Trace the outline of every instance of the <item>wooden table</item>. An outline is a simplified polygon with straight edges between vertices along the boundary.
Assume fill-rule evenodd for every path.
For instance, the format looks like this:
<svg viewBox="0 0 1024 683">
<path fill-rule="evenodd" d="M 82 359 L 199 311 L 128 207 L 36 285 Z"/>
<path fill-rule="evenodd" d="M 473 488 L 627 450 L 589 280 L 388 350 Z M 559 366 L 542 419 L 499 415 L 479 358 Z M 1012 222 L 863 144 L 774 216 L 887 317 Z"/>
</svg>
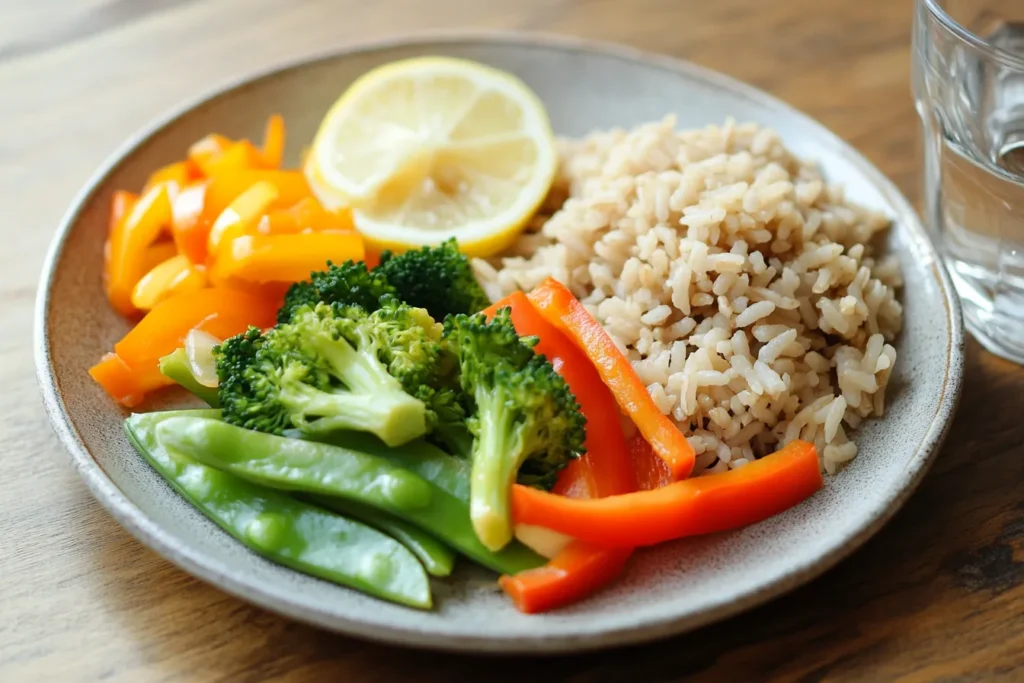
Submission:
<svg viewBox="0 0 1024 683">
<path fill-rule="evenodd" d="M 0 489 L 0 680 L 7 682 L 105 680 L 133 682 L 189 680 L 260 681 L 644 680 L 1024 681 L 1024 418 L 1020 415 L 1024 370 L 986 354 L 972 341 L 961 409 L 944 450 L 920 489 L 898 516 L 864 548 L 814 583 L 757 610 L 676 640 L 625 650 L 542 661 L 481 659 L 393 649 L 321 632 L 254 608 L 193 579 L 135 541 L 88 495 L 52 434 L 38 398 L 32 369 L 31 314 L 42 255 L 71 196 L 114 147 L 160 112 L 229 78 L 312 52 L 409 31 L 456 27 L 495 28 L 566 33 L 627 43 L 686 58 L 751 82 L 809 112 L 861 150 L 912 197 L 917 197 L 916 121 L 909 91 L 910 1 L 852 0 L 392 0 L 388 2 L 257 0 L 180 1 L 164 0 L 13 0 L 0 5 L 0 240 L 0 321 L 7 332 L 0 345 L 3 464 Z"/>
</svg>

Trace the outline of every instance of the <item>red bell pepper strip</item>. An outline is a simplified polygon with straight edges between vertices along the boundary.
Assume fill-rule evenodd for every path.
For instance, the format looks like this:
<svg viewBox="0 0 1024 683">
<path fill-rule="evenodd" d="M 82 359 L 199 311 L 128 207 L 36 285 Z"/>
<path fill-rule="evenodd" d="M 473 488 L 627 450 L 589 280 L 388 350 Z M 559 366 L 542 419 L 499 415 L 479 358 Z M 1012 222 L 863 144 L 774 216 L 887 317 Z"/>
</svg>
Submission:
<svg viewBox="0 0 1024 683">
<path fill-rule="evenodd" d="M 633 550 L 626 548 L 599 548 L 583 542 L 575 541 L 543 567 L 528 570 L 512 576 L 504 575 L 499 580 L 499 584 L 521 612 L 536 613 L 551 610 L 586 597 L 598 590 L 620 574 Z"/>
<path fill-rule="evenodd" d="M 695 457 L 694 450 L 682 433 L 658 408 L 630 363 L 603 328 L 565 286 L 550 277 L 529 294 L 529 299 L 547 320 L 569 335 L 587 355 L 616 399 L 621 409 L 631 418 L 658 455 L 667 463 L 675 479 L 685 479 L 692 471 Z"/>
<path fill-rule="evenodd" d="M 536 336 L 539 340 L 534 350 L 545 356 L 564 379 L 576 398 L 587 421 L 585 446 L 588 453 L 573 461 L 562 473 L 554 490 L 559 494 L 590 498 L 620 494 L 636 490 L 636 483 L 621 427 L 619 408 L 590 361 L 570 339 L 542 316 L 522 292 L 516 292 L 485 310 L 484 314 L 491 319 L 499 309 L 509 307 L 512 323 L 520 336 Z"/>
<path fill-rule="evenodd" d="M 637 434 L 628 441 L 629 454 L 639 490 L 652 490 L 673 483 L 674 479 L 665 462 L 655 454 L 651 446 L 641 434 Z"/>
<path fill-rule="evenodd" d="M 513 514 L 517 522 L 541 526 L 593 543 L 621 547 L 632 547 L 650 545 L 678 538 L 733 529 L 761 521 L 802 501 L 820 489 L 823 483 L 815 446 L 803 441 L 793 441 L 780 450 L 740 468 L 721 473 L 687 479 L 656 489 L 592 500 L 573 499 L 519 485 L 513 487 Z"/>
<path fill-rule="evenodd" d="M 634 491 L 636 486 L 622 430 L 618 406 L 592 364 L 568 337 L 541 316 L 523 293 L 517 291 L 483 312 L 489 319 L 502 308 L 508 307 L 513 324 L 520 336 L 536 336 L 539 340 L 534 350 L 546 356 L 574 393 L 587 420 L 586 454 L 570 463 L 560 474 L 555 490 L 559 494 L 582 498 L 595 498 Z M 533 613 L 554 609 L 586 597 L 613 580 L 620 574 L 633 550 L 601 547 L 589 543 L 574 541 L 543 567 L 510 576 L 502 576 L 498 583 L 522 612 Z"/>
</svg>

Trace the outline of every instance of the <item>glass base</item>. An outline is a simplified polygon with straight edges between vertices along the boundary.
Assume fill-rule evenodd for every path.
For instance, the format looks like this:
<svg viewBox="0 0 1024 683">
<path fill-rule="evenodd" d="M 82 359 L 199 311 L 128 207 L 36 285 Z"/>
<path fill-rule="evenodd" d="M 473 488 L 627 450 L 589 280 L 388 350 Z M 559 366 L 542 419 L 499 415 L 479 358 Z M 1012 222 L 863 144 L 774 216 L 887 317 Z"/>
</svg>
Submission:
<svg viewBox="0 0 1024 683">
<path fill-rule="evenodd" d="M 987 351 L 1017 364 L 1024 365 L 1024 290 L 993 294 L 992 284 L 984 271 L 953 260 L 947 262 L 950 274 L 960 298 L 967 330 Z"/>
</svg>

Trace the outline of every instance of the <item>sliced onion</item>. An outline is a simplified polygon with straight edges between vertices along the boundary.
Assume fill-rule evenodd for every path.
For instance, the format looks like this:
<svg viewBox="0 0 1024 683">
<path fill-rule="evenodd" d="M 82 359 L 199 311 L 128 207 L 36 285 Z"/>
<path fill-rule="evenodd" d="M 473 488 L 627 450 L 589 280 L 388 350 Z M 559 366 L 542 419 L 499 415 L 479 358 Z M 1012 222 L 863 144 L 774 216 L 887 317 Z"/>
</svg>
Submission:
<svg viewBox="0 0 1024 683">
<path fill-rule="evenodd" d="M 558 555 L 568 544 L 572 542 L 573 538 L 547 528 L 533 525 L 517 524 L 514 529 L 516 539 L 524 545 L 545 558 L 551 559 Z"/>
<path fill-rule="evenodd" d="M 194 377 L 199 384 L 211 388 L 219 386 L 216 368 L 216 362 L 213 352 L 213 348 L 221 343 L 219 339 L 201 330 L 193 329 L 186 336 L 184 346 L 190 369 Z"/>
</svg>

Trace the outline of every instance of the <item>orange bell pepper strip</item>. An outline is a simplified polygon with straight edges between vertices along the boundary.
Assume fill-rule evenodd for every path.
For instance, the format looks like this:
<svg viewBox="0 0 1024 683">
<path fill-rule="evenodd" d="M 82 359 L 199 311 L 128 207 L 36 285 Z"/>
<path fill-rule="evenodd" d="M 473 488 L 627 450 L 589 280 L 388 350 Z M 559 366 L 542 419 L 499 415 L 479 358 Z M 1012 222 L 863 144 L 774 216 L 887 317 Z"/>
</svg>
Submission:
<svg viewBox="0 0 1024 683">
<path fill-rule="evenodd" d="M 362 237 L 356 232 L 321 232 L 317 233 L 270 235 L 247 235 L 235 238 L 224 244 L 218 253 L 210 272 L 213 283 L 221 283 L 237 280 L 259 283 L 276 282 L 298 282 L 308 278 L 310 272 L 323 269 L 328 259 L 338 264 L 350 260 L 358 261 L 363 259 L 364 249 Z"/>
<path fill-rule="evenodd" d="M 498 583 L 520 611 L 529 614 L 548 611 L 581 599 L 597 591 L 621 573 L 632 553 L 629 548 L 599 548 L 576 540 L 544 566 L 522 572 L 513 576 L 502 576 Z"/>
<path fill-rule="evenodd" d="M 221 156 L 233 143 L 229 138 L 218 134 L 210 134 L 191 145 L 187 154 L 187 159 L 205 176 L 209 175 L 208 170 L 213 160 Z"/>
<path fill-rule="evenodd" d="M 134 193 L 122 190 L 119 190 L 114 192 L 111 202 L 111 208 L 108 225 L 108 235 L 112 233 L 117 225 L 131 209 L 140 197 Z"/>
<path fill-rule="evenodd" d="M 257 234 L 293 234 L 308 231 L 354 231 L 354 224 L 349 211 L 331 211 L 324 208 L 315 197 L 310 196 L 301 200 L 296 204 L 286 209 L 273 211 L 261 218 L 256 230 Z"/>
<path fill-rule="evenodd" d="M 227 172 L 246 169 L 260 169 L 266 166 L 261 152 L 249 140 L 241 140 L 232 143 L 219 154 L 211 156 L 206 162 L 202 170 L 205 176 L 211 177 Z"/>
<path fill-rule="evenodd" d="M 202 289 L 206 284 L 205 271 L 193 266 L 185 254 L 177 254 L 155 266 L 140 279 L 132 292 L 132 304 L 140 310 L 150 310 L 160 301 L 175 294 Z"/>
<path fill-rule="evenodd" d="M 266 125 L 261 153 L 263 164 L 268 168 L 279 168 L 282 164 L 285 146 L 286 133 L 284 119 L 279 115 L 275 114 L 270 117 Z"/>
<path fill-rule="evenodd" d="M 546 319 L 569 335 L 590 359 L 622 409 L 633 421 L 655 451 L 668 465 L 675 479 L 685 479 L 692 470 L 695 458 L 694 450 L 680 430 L 660 411 L 630 363 L 603 328 L 565 286 L 550 277 L 529 294 L 529 299 Z"/>
<path fill-rule="evenodd" d="M 246 233 L 254 227 L 278 196 L 277 189 L 267 181 L 258 181 L 243 192 L 217 217 L 209 232 L 207 243 L 208 254 L 214 254 L 222 241 L 227 242 Z"/>
<path fill-rule="evenodd" d="M 205 210 L 208 182 L 203 181 L 190 184 L 180 191 L 174 199 L 172 205 L 172 223 L 171 230 L 173 239 L 178 251 L 187 257 L 191 263 L 197 265 L 204 264 L 207 256 L 207 242 L 212 220 Z"/>
<path fill-rule="evenodd" d="M 211 177 L 205 206 L 206 214 L 215 218 L 240 195 L 257 182 L 264 181 L 274 186 L 278 193 L 274 208 L 286 208 L 313 194 L 303 174 L 299 171 L 289 170 L 239 169 L 217 174 Z"/>
<path fill-rule="evenodd" d="M 520 336 L 537 336 L 536 352 L 544 355 L 568 384 L 587 419 L 586 454 L 572 461 L 561 473 L 554 489 L 557 494 L 580 498 L 596 498 L 627 493 L 637 489 L 623 434 L 617 404 L 589 359 L 567 336 L 541 316 L 523 292 L 516 292 L 485 310 L 484 314 L 489 318 L 507 306 L 513 323 Z M 543 567 L 500 578 L 499 584 L 522 612 L 531 613 L 550 610 L 583 598 L 615 579 L 621 572 L 632 553 L 632 549 L 606 548 L 575 540 Z"/>
<path fill-rule="evenodd" d="M 665 462 L 655 454 L 651 446 L 641 434 L 637 434 L 628 441 L 629 454 L 639 490 L 650 490 L 671 484 L 674 480 Z"/>
<path fill-rule="evenodd" d="M 160 372 L 156 367 L 141 371 L 130 368 L 116 353 L 108 353 L 95 365 L 90 368 L 89 373 L 113 399 L 130 408 L 140 404 L 146 393 L 175 383 Z"/>
<path fill-rule="evenodd" d="M 515 484 L 512 497 L 514 518 L 520 523 L 543 526 L 591 543 L 617 547 L 633 547 L 651 545 L 678 538 L 734 529 L 764 520 L 801 502 L 820 489 L 823 483 L 815 446 L 805 441 L 793 441 L 780 450 L 740 468 L 721 473 L 682 480 L 657 489 L 591 500 L 574 499 Z"/>
<path fill-rule="evenodd" d="M 136 283 L 146 272 L 142 256 L 145 250 L 156 241 L 162 230 L 171 223 L 171 204 L 166 184 L 160 184 L 148 191 L 140 198 L 114 227 L 109 237 L 105 274 L 106 291 L 112 306 L 119 312 L 125 315 L 133 313 L 135 309 L 131 302 L 131 294 Z"/>
<path fill-rule="evenodd" d="M 177 255 L 177 250 L 173 241 L 165 240 L 160 240 L 144 250 L 141 261 L 142 270 L 147 273 L 160 264 Z"/>
<path fill-rule="evenodd" d="M 129 332 L 114 346 L 114 351 L 130 367 L 137 370 L 149 370 L 157 367 L 158 359 L 182 346 L 187 333 L 196 327 L 222 340 L 245 331 L 249 325 L 265 328 L 273 325 L 280 302 L 255 293 L 236 289 L 215 287 L 178 294 L 160 302 Z"/>
<path fill-rule="evenodd" d="M 150 175 L 143 190 L 143 194 L 157 185 L 166 184 L 173 198 L 182 188 L 198 177 L 199 171 L 192 163 L 186 160 L 172 163 L 161 168 Z"/>
</svg>

